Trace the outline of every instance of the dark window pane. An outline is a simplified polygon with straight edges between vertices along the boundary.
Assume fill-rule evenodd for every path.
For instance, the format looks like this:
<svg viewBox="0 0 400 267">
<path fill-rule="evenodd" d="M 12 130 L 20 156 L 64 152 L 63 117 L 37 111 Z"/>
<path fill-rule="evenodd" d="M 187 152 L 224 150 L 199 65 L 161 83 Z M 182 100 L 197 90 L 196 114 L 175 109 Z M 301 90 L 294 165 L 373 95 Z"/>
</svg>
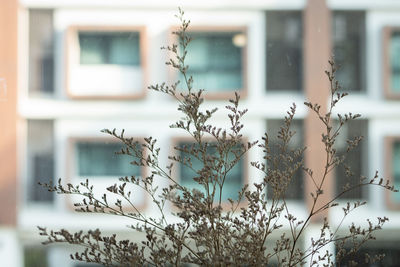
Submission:
<svg viewBox="0 0 400 267">
<path fill-rule="evenodd" d="M 24 249 L 24 266 L 27 267 L 45 267 L 49 266 L 47 259 L 47 254 L 46 249 L 29 247 Z"/>
<path fill-rule="evenodd" d="M 391 77 L 391 82 L 390 87 L 392 91 L 396 92 L 400 92 L 400 32 L 393 31 L 391 36 L 390 45 L 390 49 L 389 51 L 390 55 Z"/>
<path fill-rule="evenodd" d="M 301 11 L 268 11 L 266 14 L 266 37 L 267 41 L 266 62 L 266 74 L 267 90 L 302 90 L 302 77 L 303 73 L 302 62 L 303 59 L 302 50 L 303 37 L 302 32 L 302 15 Z"/>
<path fill-rule="evenodd" d="M 128 65 L 138 66 L 140 63 L 139 32 L 79 32 L 80 56 L 80 64 L 105 64 Z"/>
<path fill-rule="evenodd" d="M 53 154 L 46 154 L 42 155 L 35 155 L 33 159 L 34 170 L 33 171 L 34 178 L 33 185 L 37 187 L 42 187 L 37 183 L 42 182 L 47 182 L 53 179 L 54 169 L 54 163 Z M 53 199 L 53 194 L 49 192 L 43 188 L 38 188 L 33 191 L 32 199 L 36 201 L 48 201 Z"/>
<path fill-rule="evenodd" d="M 242 188 L 244 184 L 243 181 L 244 177 L 243 157 L 228 173 L 224 183 L 222 195 L 222 200 L 225 201 L 229 198 L 235 200 L 238 198 L 238 193 Z M 202 162 L 193 156 L 183 152 L 179 153 L 182 158 L 186 157 L 191 159 L 192 166 L 193 170 L 186 166 L 180 163 L 180 183 L 181 185 L 191 189 L 196 188 L 204 193 L 205 191 L 204 187 L 192 179 L 198 176 L 196 172 L 200 171 L 204 166 Z M 208 147 L 207 154 L 217 157 L 220 155 L 216 152 L 215 144 Z M 189 147 L 193 144 L 189 143 L 182 142 L 177 145 L 182 148 L 186 146 Z M 228 160 L 231 161 L 235 158 L 232 152 L 228 156 Z M 219 196 L 219 189 L 216 190 L 216 196 Z"/>
<path fill-rule="evenodd" d="M 300 167 L 295 173 L 288 187 L 285 195 L 286 199 L 291 199 L 300 200 L 304 198 L 304 172 Z M 276 145 L 282 141 L 277 138 L 278 133 L 280 128 L 283 124 L 283 120 L 267 120 L 267 126 L 270 143 L 271 153 L 273 157 L 277 157 L 279 155 L 280 151 Z M 304 138 L 303 121 L 299 120 L 293 120 L 291 125 L 290 130 L 296 132 L 296 133 L 292 138 L 289 144 L 289 150 L 294 150 L 302 148 L 304 145 Z M 272 190 L 269 186 L 267 192 L 267 197 L 270 198 L 273 194 Z M 268 167 L 268 161 L 267 164 Z"/>
<path fill-rule="evenodd" d="M 28 199 L 30 201 L 39 201 L 41 202 L 52 201 L 54 194 L 49 192 L 37 183 L 39 182 L 46 183 L 53 180 L 54 176 L 54 150 L 53 122 L 45 120 L 29 120 L 28 125 L 27 134 L 28 138 L 27 142 L 28 160 L 28 184 L 29 188 Z"/>
<path fill-rule="evenodd" d="M 400 266 L 400 248 L 397 242 L 390 241 L 384 243 L 377 241 L 371 241 L 371 243 L 367 243 L 367 247 L 365 244 L 354 256 L 349 256 L 344 258 L 341 262 L 340 266 L 346 267 L 351 265 L 348 264 L 349 260 L 353 260 L 359 263 L 359 266 L 372 267 L 395 267 Z M 385 254 L 385 256 L 381 262 L 373 263 L 374 264 L 369 263 L 369 264 L 365 263 L 365 253 L 367 253 L 372 257 L 376 255 Z"/>
<path fill-rule="evenodd" d="M 54 72 L 54 59 L 53 48 L 54 44 L 53 23 L 53 11 L 51 10 L 32 9 L 29 13 L 29 93 L 38 93 L 42 92 L 49 93 L 53 92 Z"/>
<path fill-rule="evenodd" d="M 335 170 L 336 182 L 336 193 L 342 192 L 343 188 L 346 184 L 353 185 L 358 184 L 361 175 L 366 175 L 368 158 L 367 150 L 368 134 L 368 122 L 365 120 L 354 120 L 356 121 L 351 121 L 343 126 L 341 133 L 338 137 L 336 142 L 335 147 L 339 156 L 346 155 L 345 163 L 350 167 L 354 175 L 350 177 L 346 177 L 345 169 L 343 165 L 338 166 Z M 358 199 L 363 198 L 363 188 L 359 187 L 341 196 L 341 199 Z M 363 141 L 354 149 L 348 153 L 346 153 L 347 147 L 347 139 L 353 140 L 356 136 L 363 136 Z"/>
<path fill-rule="evenodd" d="M 396 141 L 393 145 L 392 165 L 393 170 L 392 171 L 393 175 L 393 179 L 395 188 L 400 188 L 400 141 Z M 391 197 L 393 202 L 398 203 L 400 203 L 400 194 L 398 193 L 391 193 Z"/>
<path fill-rule="evenodd" d="M 189 75 L 193 75 L 194 81 L 193 85 L 195 89 L 205 89 L 208 91 L 223 91 L 238 90 L 243 88 L 243 81 L 242 48 L 245 44 L 246 38 L 244 34 L 240 32 L 191 32 L 190 35 L 193 39 L 190 43 L 188 49 L 189 51 L 186 60 L 186 64 L 189 65 Z M 180 79 L 184 77 L 181 74 Z"/>
<path fill-rule="evenodd" d="M 361 91 L 365 90 L 365 13 L 361 11 L 335 11 L 333 14 L 333 33 L 334 55 L 335 61 L 340 67 L 336 73 L 336 77 L 345 91 Z"/>
<path fill-rule="evenodd" d="M 80 176 L 91 176 L 100 177 L 111 176 L 115 177 L 126 176 L 140 176 L 141 172 L 140 167 L 129 164 L 136 159 L 131 156 L 123 155 L 117 155 L 114 153 L 121 150 L 122 146 L 118 143 L 92 142 L 78 142 L 76 145 L 76 160 L 78 168 L 76 173 Z"/>
<path fill-rule="evenodd" d="M 102 265 L 94 263 L 78 263 L 80 264 L 75 264 L 75 267 L 104 267 L 104 265 Z"/>
</svg>

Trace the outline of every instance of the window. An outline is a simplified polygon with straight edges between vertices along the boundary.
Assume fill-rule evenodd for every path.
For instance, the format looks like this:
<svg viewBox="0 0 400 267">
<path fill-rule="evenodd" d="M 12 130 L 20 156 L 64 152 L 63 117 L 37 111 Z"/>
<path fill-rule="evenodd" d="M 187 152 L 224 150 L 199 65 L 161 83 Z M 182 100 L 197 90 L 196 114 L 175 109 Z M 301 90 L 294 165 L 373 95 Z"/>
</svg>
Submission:
<svg viewBox="0 0 400 267">
<path fill-rule="evenodd" d="M 80 263 L 78 264 L 73 265 L 76 267 L 102 267 L 105 265 L 102 265 L 94 263 Z"/>
<path fill-rule="evenodd" d="M 71 183 L 76 185 L 89 178 L 89 183 L 94 186 L 93 195 L 99 199 L 103 196 L 104 192 L 108 192 L 106 188 L 113 184 L 119 183 L 119 178 L 127 176 L 129 177 L 133 176 L 137 178 L 143 177 L 147 175 L 145 167 L 136 166 L 130 163 L 139 159 L 133 155 L 121 155 L 115 153 L 126 147 L 121 143 L 112 139 L 91 137 L 75 137 L 69 139 L 69 152 L 66 161 L 67 165 L 65 177 L 72 179 Z M 145 206 L 148 197 L 145 192 L 135 185 L 128 183 L 126 188 L 133 193 L 130 200 L 137 210 L 142 210 Z M 114 194 L 108 193 L 107 196 L 108 203 L 115 203 L 120 197 Z M 72 195 L 67 200 L 69 205 L 72 203 L 81 202 L 81 197 Z M 127 208 L 132 208 L 130 203 L 122 199 L 122 205 Z"/>
<path fill-rule="evenodd" d="M 33 202 L 50 202 L 53 200 L 54 194 L 50 192 L 38 184 L 38 182 L 47 183 L 54 179 L 54 145 L 53 122 L 48 120 L 29 120 L 27 124 L 27 169 L 28 176 L 27 183 L 28 188 L 29 188 L 27 200 Z"/>
<path fill-rule="evenodd" d="M 94 32 L 79 32 L 80 56 L 80 63 L 83 65 L 108 64 L 123 65 L 140 66 L 139 39 L 139 33 L 137 32 Z"/>
<path fill-rule="evenodd" d="M 295 173 L 288 187 L 285 195 L 286 199 L 300 200 L 304 198 L 304 172 L 300 167 Z M 270 147 L 272 156 L 275 157 L 280 153 L 277 144 L 282 141 L 277 138 L 278 133 L 280 128 L 283 124 L 283 120 L 268 120 L 267 125 L 268 133 L 270 141 Z M 289 144 L 289 149 L 292 150 L 300 149 L 304 147 L 304 139 L 303 120 L 293 120 L 291 124 L 290 130 L 296 133 L 292 138 Z M 273 194 L 272 188 L 268 187 L 267 190 L 267 197 L 270 198 Z M 268 161 L 267 166 L 268 168 Z"/>
<path fill-rule="evenodd" d="M 303 67 L 302 42 L 303 44 L 302 21 L 302 11 L 268 11 L 266 14 L 266 38 L 267 42 L 266 49 L 266 83 L 268 91 L 279 91 L 284 90 L 297 91 L 301 91 L 303 86 Z"/>
<path fill-rule="evenodd" d="M 71 27 L 68 29 L 67 42 L 67 50 L 68 54 L 66 78 L 67 78 L 67 92 L 70 97 L 83 98 L 138 98 L 144 96 L 144 88 L 146 84 L 145 78 L 147 67 L 145 49 L 145 31 L 143 27 L 96 27 Z"/>
<path fill-rule="evenodd" d="M 333 52 L 336 64 L 340 66 L 336 73 L 336 77 L 340 83 L 344 91 L 365 91 L 365 45 L 366 41 L 365 32 L 365 12 L 361 11 L 334 11 L 333 14 L 332 28 L 333 40 Z"/>
<path fill-rule="evenodd" d="M 123 146 L 120 143 L 95 141 L 79 141 L 75 143 L 76 152 L 75 157 L 76 173 L 79 177 L 90 178 L 108 178 L 106 177 L 116 178 L 124 176 L 141 176 L 141 167 L 130 164 L 130 162 L 134 160 L 132 157 L 125 155 L 117 155 L 114 153 L 120 151 Z"/>
<path fill-rule="evenodd" d="M 189 67 L 188 74 L 193 76 L 194 80 L 193 88 L 198 89 L 205 89 L 206 96 L 211 97 L 226 96 L 228 92 L 237 91 L 245 91 L 246 84 L 245 79 L 245 50 L 247 38 L 244 30 L 236 29 L 223 29 L 219 30 L 215 29 L 208 31 L 196 31 L 196 27 L 192 27 L 193 31 L 188 34 L 193 38 L 188 47 L 189 52 L 186 59 L 186 63 Z M 183 75 L 180 75 L 180 80 L 183 81 Z"/>
<path fill-rule="evenodd" d="M 360 250 L 350 257 L 346 257 L 340 261 L 340 265 L 345 267 L 354 265 L 349 264 L 349 260 L 354 260 L 361 265 L 367 267 L 386 267 L 390 266 L 392 267 L 400 265 L 400 249 L 397 242 L 393 241 L 388 241 L 382 242 L 378 240 L 373 240 L 375 241 L 368 242 L 363 245 Z M 365 255 L 367 252 L 372 259 L 376 255 L 384 254 L 386 256 L 379 262 L 373 263 L 365 263 Z M 351 249 L 351 245 L 345 248 L 349 251 Z"/>
<path fill-rule="evenodd" d="M 53 10 L 33 9 L 29 10 L 29 86 L 28 90 L 31 95 L 45 94 L 53 93 L 54 89 L 54 55 L 53 51 L 54 47 L 53 14 Z"/>
<path fill-rule="evenodd" d="M 385 141 L 386 143 L 386 174 L 387 178 L 391 180 L 391 184 L 393 184 L 396 189 L 400 187 L 400 137 L 387 137 Z M 400 193 L 387 192 L 387 197 L 388 207 L 396 209 L 400 208 Z"/>
<path fill-rule="evenodd" d="M 399 188 L 400 186 L 400 141 L 398 141 L 393 144 L 392 164 L 393 168 L 393 181 L 396 188 Z M 400 202 L 400 198 L 399 194 L 392 194 L 393 199 L 397 202 Z"/>
<path fill-rule="evenodd" d="M 234 200 L 238 200 L 238 193 L 244 185 L 244 171 L 245 173 L 244 164 L 244 158 L 242 158 L 228 173 L 224 183 L 222 195 L 222 200 L 227 202 L 228 198 Z M 196 173 L 201 170 L 203 166 L 202 162 L 193 156 L 183 152 L 180 152 L 180 158 L 190 158 L 192 165 L 192 169 L 183 164 L 179 164 L 179 170 L 180 184 L 190 189 L 196 188 L 204 193 L 205 191 L 203 187 L 196 182 L 193 178 L 199 175 Z M 212 155 L 218 157 L 216 150 L 215 144 L 211 143 L 207 150 L 207 154 Z M 187 142 L 179 142 L 177 147 L 183 148 L 187 146 L 189 150 L 193 143 Z M 229 160 L 233 160 L 235 155 L 231 152 L 228 156 Z M 216 194 L 218 197 L 220 192 L 217 188 Z"/>
<path fill-rule="evenodd" d="M 383 70 L 384 80 L 385 93 L 386 97 L 391 98 L 400 98 L 400 28 L 386 27 L 384 30 L 384 43 L 383 47 L 384 51 L 384 66 Z"/>
<path fill-rule="evenodd" d="M 24 248 L 24 266 L 27 267 L 48 267 L 49 265 L 47 257 L 47 251 L 43 248 L 42 247 L 44 246 L 39 246 L 35 247 L 28 247 Z"/>
<path fill-rule="evenodd" d="M 390 54 L 391 76 L 392 76 L 391 83 L 391 87 L 393 91 L 398 92 L 400 91 L 400 59 L 399 61 L 400 53 L 400 32 L 393 32 L 391 38 Z"/>
<path fill-rule="evenodd" d="M 343 187 L 347 184 L 351 186 L 358 183 L 361 175 L 367 175 L 368 149 L 367 147 L 368 143 L 368 121 L 364 120 L 353 120 L 344 125 L 341 130 L 339 135 L 336 140 L 335 146 L 338 156 L 346 155 L 346 159 L 345 162 L 351 169 L 353 176 L 347 177 L 345 169 L 343 165 L 340 165 L 335 169 L 336 193 L 343 191 Z M 365 198 L 365 192 L 363 192 L 363 188 L 359 187 L 341 196 L 341 199 L 358 199 Z M 352 140 L 358 136 L 363 136 L 363 139 L 355 149 L 346 154 L 347 146 L 348 148 L 347 140 Z"/>
</svg>

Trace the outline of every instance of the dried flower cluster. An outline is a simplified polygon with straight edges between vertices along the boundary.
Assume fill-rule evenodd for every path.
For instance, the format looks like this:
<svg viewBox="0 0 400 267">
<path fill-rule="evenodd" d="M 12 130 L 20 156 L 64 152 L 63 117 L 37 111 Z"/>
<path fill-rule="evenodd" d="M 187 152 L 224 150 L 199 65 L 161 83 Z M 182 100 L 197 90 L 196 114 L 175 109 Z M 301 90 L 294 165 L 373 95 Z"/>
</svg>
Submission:
<svg viewBox="0 0 400 267">
<path fill-rule="evenodd" d="M 343 125 L 358 118 L 359 114 L 338 115 L 338 123 L 333 125 L 333 108 L 347 94 L 339 92 L 340 87 L 335 78 L 335 64 L 330 62 L 331 70 L 326 72 L 331 85 L 331 102 L 325 114 L 317 103 L 305 103 L 318 117 L 327 131 L 321 135 L 326 153 L 326 162 L 322 179 L 315 179 L 313 171 L 303 165 L 303 147 L 293 151 L 287 146 L 295 133 L 289 129 L 295 114 L 296 106 L 291 107 L 278 134 L 280 144 L 270 144 L 267 133 L 260 141 L 246 142 L 241 133 L 243 126 L 241 120 L 247 110 L 239 109 L 239 94 L 225 107 L 229 112 L 230 129 L 222 129 L 208 122 L 217 109 L 202 110 L 203 91 L 193 88 L 193 79 L 188 73 L 189 66 L 184 63 L 191 38 L 186 34 L 190 22 L 183 18 L 184 13 L 180 9 L 178 17 L 181 22 L 180 30 L 174 33 L 180 42 L 164 48 L 175 56 L 166 63 L 182 74 L 186 91 L 178 89 L 179 82 L 171 85 L 163 84 L 152 85 L 149 89 L 165 93 L 175 98 L 183 115 L 182 119 L 170 126 L 188 132 L 192 141 L 174 148 L 180 154 L 169 157 L 170 165 L 165 167 L 159 165 L 160 148 L 153 137 L 146 138 L 140 143 L 124 136 L 124 131 L 103 130 L 108 134 L 120 140 L 125 147 L 117 153 L 133 158 L 131 164 L 152 169 L 149 177 L 122 177 L 119 184 L 114 184 L 107 188 L 108 192 L 101 198 L 96 197 L 88 180 L 78 185 L 63 185 L 60 180 L 57 185 L 45 184 L 49 190 L 62 194 L 82 195 L 82 201 L 74 205 L 79 212 L 112 214 L 132 219 L 131 230 L 145 233 L 145 238 L 141 243 L 118 239 L 116 235 L 103 236 L 99 230 L 72 233 L 67 230 L 51 231 L 39 226 L 40 234 L 48 239 L 43 244 L 64 243 L 76 245 L 85 249 L 70 256 L 74 260 L 99 263 L 105 266 L 156 266 L 192 264 L 204 266 L 266 266 L 270 264 L 281 266 L 299 266 L 308 262 L 310 266 L 320 265 L 331 266 L 352 255 L 368 240 L 374 239 L 373 234 L 389 219 L 380 217 L 375 223 L 368 220 L 368 227 L 364 228 L 352 224 L 345 235 L 338 233 L 339 226 L 333 228 L 325 218 L 318 238 L 311 240 L 311 245 L 304 248 L 300 243 L 313 217 L 339 204 L 335 201 L 346 192 L 365 186 L 377 186 L 396 192 L 393 186 L 376 175 L 371 179 L 362 176 L 352 184 L 346 185 L 341 192 L 325 203 L 321 203 L 322 189 L 329 173 L 336 167 L 345 164 L 346 156 L 338 156 L 335 149 L 335 142 Z M 245 185 L 234 200 L 229 198 L 229 208 L 222 204 L 224 185 L 230 172 L 250 149 L 262 149 L 265 158 L 258 162 L 251 162 L 251 165 L 263 173 L 263 180 L 250 186 Z M 298 169 L 305 171 L 308 179 L 312 180 L 315 187 L 312 195 L 312 207 L 304 220 L 300 220 L 291 214 L 284 193 Z M 159 217 L 149 217 L 133 204 L 131 186 L 141 188 L 146 191 L 159 211 Z M 193 180 L 199 185 L 196 190 L 181 185 L 173 175 L 175 166 L 183 165 L 193 171 Z M 343 221 L 347 215 L 366 203 L 357 201 L 343 207 Z M 158 188 L 156 179 L 168 179 L 169 187 Z M 357 146 L 362 137 L 348 141 L 348 151 Z M 326 249 L 329 244 L 336 245 L 336 256 Z M 110 204 L 107 194 L 118 195 L 118 200 Z M 284 220 L 291 232 L 285 233 L 281 230 Z M 173 214 L 165 214 L 167 204 L 172 206 Z M 367 256 L 368 261 L 380 260 L 381 256 Z M 271 153 L 271 145 L 277 145 L 278 155 Z M 267 187 L 272 188 L 272 196 L 266 197 Z M 201 168 L 195 169 L 194 160 L 201 162 Z M 351 170 L 346 165 L 346 173 L 351 176 Z M 168 220 L 172 215 L 176 217 L 172 222 Z M 129 210 L 123 202 L 130 204 Z"/>
</svg>

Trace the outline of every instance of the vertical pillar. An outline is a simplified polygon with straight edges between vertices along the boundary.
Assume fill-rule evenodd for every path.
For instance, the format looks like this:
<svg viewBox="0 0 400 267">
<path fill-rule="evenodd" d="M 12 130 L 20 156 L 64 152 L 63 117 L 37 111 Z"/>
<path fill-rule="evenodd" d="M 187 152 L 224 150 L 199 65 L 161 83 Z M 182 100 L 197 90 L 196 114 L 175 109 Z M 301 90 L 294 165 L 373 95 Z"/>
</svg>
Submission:
<svg viewBox="0 0 400 267">
<path fill-rule="evenodd" d="M 1 0 L 0 9 L 0 227 L 7 226 L 15 227 L 16 221 L 17 162 L 16 149 L 17 135 L 16 131 L 17 115 L 16 101 L 17 95 L 17 0 Z"/>
<path fill-rule="evenodd" d="M 330 92 L 329 87 L 329 83 L 324 71 L 329 69 L 329 65 L 328 61 L 331 55 L 331 15 L 325 0 L 308 0 L 304 13 L 304 83 L 305 93 L 307 100 L 313 103 L 317 103 L 321 105 L 321 113 L 325 114 Z M 314 181 L 318 184 L 321 182 L 323 175 L 326 162 L 326 155 L 321 135 L 325 131 L 322 123 L 313 111 L 308 111 L 305 121 L 305 142 L 307 149 L 305 153 L 305 162 L 307 167 L 313 170 Z M 323 193 L 319 198 L 317 207 L 326 202 L 332 196 L 333 188 L 333 184 L 332 177 L 327 177 L 324 184 Z M 305 181 L 305 198 L 309 210 L 311 209 L 313 201 L 310 195 L 311 191 L 315 194 L 316 188 L 310 177 L 306 176 Z M 321 222 L 326 214 L 322 213 L 314 218 L 314 222 Z"/>
</svg>

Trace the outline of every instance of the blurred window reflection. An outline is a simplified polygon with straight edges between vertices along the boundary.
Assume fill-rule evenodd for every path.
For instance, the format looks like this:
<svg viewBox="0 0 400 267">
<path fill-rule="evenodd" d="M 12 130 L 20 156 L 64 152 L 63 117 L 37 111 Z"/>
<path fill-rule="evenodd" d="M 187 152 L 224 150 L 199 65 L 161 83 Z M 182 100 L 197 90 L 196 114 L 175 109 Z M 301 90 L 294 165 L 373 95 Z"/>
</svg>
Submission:
<svg viewBox="0 0 400 267">
<path fill-rule="evenodd" d="M 247 44 L 246 36 L 241 32 L 190 32 L 189 34 L 193 39 L 190 43 L 188 48 L 189 52 L 186 59 L 186 64 L 189 65 L 189 75 L 192 75 L 194 79 L 194 88 L 199 89 L 206 89 L 213 92 L 238 90 L 243 89 L 244 85 L 243 72 L 244 74 L 243 55 L 243 47 Z"/>
<path fill-rule="evenodd" d="M 53 11 L 49 9 L 31 9 L 29 12 L 29 94 L 53 93 L 54 89 L 54 51 L 53 53 L 54 46 L 53 15 Z"/>
<path fill-rule="evenodd" d="M 287 189 L 285 197 L 287 199 L 302 200 L 304 197 L 304 171 L 300 168 L 293 174 L 292 181 Z M 277 146 L 277 144 L 283 142 L 277 138 L 280 127 L 284 124 L 283 120 L 268 120 L 267 125 L 270 144 L 271 153 L 272 157 L 276 157 L 280 154 L 280 150 Z M 295 132 L 295 134 L 289 143 L 288 150 L 293 150 L 300 149 L 304 147 L 304 139 L 303 120 L 293 120 L 291 124 L 290 131 Z M 273 193 L 272 189 L 268 186 L 267 195 L 268 198 L 272 198 Z M 267 161 L 267 167 L 273 167 L 269 165 Z M 281 168 L 284 166 L 279 166 L 277 167 Z"/>
<path fill-rule="evenodd" d="M 229 198 L 233 200 L 238 200 L 238 193 L 242 188 L 244 184 L 244 171 L 243 164 L 244 159 L 242 158 L 228 173 L 225 179 L 222 196 L 222 200 L 225 201 Z M 192 166 L 192 169 L 184 164 L 180 164 L 180 184 L 190 189 L 195 188 L 205 193 L 204 187 L 197 182 L 192 179 L 198 176 L 196 172 L 201 170 L 205 166 L 203 166 L 202 162 L 193 156 L 183 152 L 179 154 L 181 158 L 190 158 Z M 207 153 L 216 157 L 220 157 L 215 147 L 211 144 L 208 148 Z M 177 146 L 182 148 L 186 146 L 189 150 L 193 143 L 184 142 L 180 142 Z M 230 153 L 228 156 L 230 161 L 234 159 L 234 154 Z M 219 192 L 218 187 L 216 191 L 216 196 L 219 196 Z"/>
<path fill-rule="evenodd" d="M 350 260 L 354 260 L 362 266 L 369 267 L 391 267 L 400 266 L 400 247 L 398 246 L 398 242 L 392 241 L 387 241 L 383 242 L 377 241 L 371 241 L 362 246 L 360 250 L 355 253 L 355 255 L 350 256 L 346 257 L 340 262 L 340 266 L 346 267 L 349 266 L 354 266 L 349 263 Z M 374 263 L 366 263 L 365 258 L 366 252 L 372 258 L 377 255 L 384 254 L 385 256 L 381 261 Z M 349 250 L 353 246 L 349 245 L 346 250 Z"/>
<path fill-rule="evenodd" d="M 80 64 L 105 64 L 128 65 L 140 66 L 139 32 L 87 32 L 81 31 L 79 33 L 80 55 Z"/>
<path fill-rule="evenodd" d="M 400 93 L 400 31 L 393 31 L 390 37 L 390 46 L 389 50 L 390 56 L 390 72 L 391 76 L 390 83 L 390 88 L 393 92 L 398 93 Z"/>
<path fill-rule="evenodd" d="M 393 177 L 392 177 L 395 188 L 400 188 L 400 141 L 398 140 L 394 142 L 393 143 L 393 148 L 392 161 L 391 167 L 392 165 L 392 170 L 391 172 Z M 400 194 L 398 193 L 391 193 L 391 199 L 396 203 L 400 203 Z"/>
<path fill-rule="evenodd" d="M 28 201 L 41 202 L 50 202 L 53 200 L 54 194 L 49 192 L 38 184 L 38 182 L 47 183 L 53 180 L 54 176 L 54 144 L 53 125 L 53 121 L 47 120 L 29 120 L 27 127 L 27 142 L 28 164 L 28 181 L 27 181 L 29 190 L 28 197 Z"/>
<path fill-rule="evenodd" d="M 302 13 L 301 11 L 268 11 L 266 14 L 266 35 L 267 43 L 266 74 L 267 90 L 282 90 L 301 91 L 303 87 L 302 83 L 303 81 L 303 57 L 302 50 L 303 46 Z"/>
<path fill-rule="evenodd" d="M 332 20 L 333 48 L 333 52 L 335 61 L 340 67 L 336 73 L 336 77 L 345 91 L 365 91 L 365 66 L 366 62 L 365 43 L 366 39 L 365 34 L 365 12 L 361 11 L 334 11 Z"/>
<path fill-rule="evenodd" d="M 343 126 L 337 139 L 335 144 L 335 148 L 339 157 L 346 155 L 345 163 L 351 168 L 353 175 L 349 177 L 346 176 L 346 171 L 343 165 L 338 166 L 335 170 L 336 191 L 337 193 L 343 191 L 343 187 L 347 184 L 352 185 L 359 183 L 361 175 L 367 176 L 368 168 L 368 120 L 353 120 L 355 121 L 350 121 Z M 366 192 L 363 192 L 363 188 L 358 188 L 346 193 L 340 197 L 343 199 L 357 199 L 366 198 Z M 348 148 L 347 140 L 352 140 L 358 136 L 363 136 L 363 139 L 356 148 L 346 154 L 347 146 Z"/>
<path fill-rule="evenodd" d="M 73 265 L 76 267 L 104 267 L 104 265 L 102 265 L 94 263 L 80 263 L 78 264 Z"/>
<path fill-rule="evenodd" d="M 76 149 L 75 160 L 77 168 L 76 173 L 79 176 L 83 178 L 94 178 L 109 177 L 116 178 L 124 176 L 141 176 L 141 169 L 139 166 L 135 166 L 129 163 L 135 160 L 132 156 L 115 154 L 115 152 L 121 151 L 122 145 L 119 143 L 109 143 L 97 141 L 78 141 L 75 145 Z"/>
<path fill-rule="evenodd" d="M 47 267 L 49 266 L 47 256 L 47 250 L 42 246 L 37 246 L 35 247 L 28 247 L 24 248 L 24 267 Z"/>
</svg>

